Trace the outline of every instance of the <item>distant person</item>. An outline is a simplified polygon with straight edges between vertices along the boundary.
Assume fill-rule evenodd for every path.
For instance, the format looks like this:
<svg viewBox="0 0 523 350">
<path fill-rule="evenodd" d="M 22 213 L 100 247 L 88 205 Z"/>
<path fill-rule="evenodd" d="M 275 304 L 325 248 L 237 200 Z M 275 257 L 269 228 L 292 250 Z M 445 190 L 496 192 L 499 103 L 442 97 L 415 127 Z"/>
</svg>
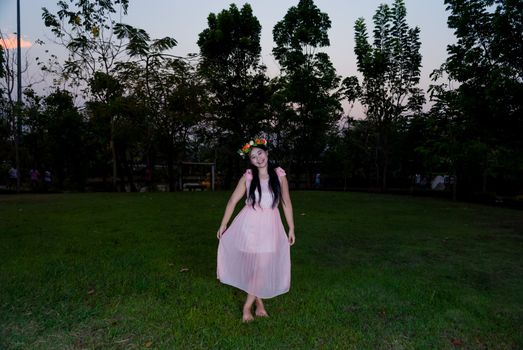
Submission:
<svg viewBox="0 0 523 350">
<path fill-rule="evenodd" d="M 242 157 L 249 160 L 248 168 L 239 181 L 227 204 L 217 235 L 219 241 L 217 263 L 217 277 L 223 283 L 233 286 L 246 292 L 247 297 L 243 307 L 242 322 L 249 322 L 253 320 L 251 309 L 254 304 L 256 305 L 255 315 L 259 317 L 267 317 L 268 315 L 262 300 L 286 293 L 290 287 L 291 274 L 290 247 L 295 241 L 294 225 L 292 207 L 285 170 L 270 163 L 265 139 L 257 139 L 246 144 L 239 152 Z M 227 226 L 237 204 L 246 194 L 245 205 L 228 228 Z M 287 235 L 285 231 L 278 207 L 281 203 L 289 229 Z"/>
<path fill-rule="evenodd" d="M 18 171 L 16 168 L 12 167 L 11 167 L 8 172 L 8 189 L 15 189 L 17 188 L 18 178 Z"/>
<path fill-rule="evenodd" d="M 30 170 L 30 182 L 31 188 L 32 190 L 36 190 L 38 188 L 40 177 L 40 173 L 36 168 L 35 170 L 34 168 Z"/>
<path fill-rule="evenodd" d="M 415 184 L 417 187 L 421 187 L 421 175 L 419 174 L 415 174 L 415 179 L 414 177 Z"/>
<path fill-rule="evenodd" d="M 44 187 L 45 191 L 49 190 L 51 186 L 52 182 L 52 176 L 50 171 L 49 170 L 45 170 L 44 173 Z"/>
<path fill-rule="evenodd" d="M 316 173 L 314 179 L 314 187 L 316 188 L 320 188 L 321 184 L 321 175 L 320 173 Z"/>
</svg>

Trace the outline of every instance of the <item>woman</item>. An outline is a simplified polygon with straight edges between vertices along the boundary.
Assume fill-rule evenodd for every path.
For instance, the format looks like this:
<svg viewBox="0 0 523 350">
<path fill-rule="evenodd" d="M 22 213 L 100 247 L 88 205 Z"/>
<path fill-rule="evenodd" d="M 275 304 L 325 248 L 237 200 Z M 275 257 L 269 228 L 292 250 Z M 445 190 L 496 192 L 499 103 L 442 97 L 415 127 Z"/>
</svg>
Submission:
<svg viewBox="0 0 523 350">
<path fill-rule="evenodd" d="M 293 213 L 288 184 L 284 170 L 270 163 L 266 140 L 262 138 L 249 142 L 238 152 L 249 159 L 249 168 L 239 181 L 228 202 L 217 236 L 219 240 L 218 252 L 217 275 L 221 282 L 238 288 L 246 292 L 247 296 L 243 309 L 242 322 L 249 322 L 254 319 L 251 310 L 254 303 L 256 304 L 255 316 L 267 317 L 268 315 L 263 303 L 263 299 L 270 298 L 287 292 L 290 287 L 290 247 L 295 241 Z M 247 195 L 245 206 L 236 217 L 228 229 L 227 225 L 237 204 L 246 193 Z M 277 207 L 281 203 L 289 230 L 287 236 Z"/>
</svg>

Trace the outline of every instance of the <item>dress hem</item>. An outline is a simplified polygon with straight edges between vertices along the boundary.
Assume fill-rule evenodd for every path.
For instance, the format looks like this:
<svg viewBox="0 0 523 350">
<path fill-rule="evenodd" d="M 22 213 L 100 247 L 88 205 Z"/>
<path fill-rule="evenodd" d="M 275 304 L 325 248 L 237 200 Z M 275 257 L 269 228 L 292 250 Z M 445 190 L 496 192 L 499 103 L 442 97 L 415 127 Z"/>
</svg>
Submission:
<svg viewBox="0 0 523 350">
<path fill-rule="evenodd" d="M 218 277 L 216 278 L 223 284 L 231 286 L 241 290 L 247 293 L 255 296 L 259 298 L 266 299 L 270 299 L 275 297 L 286 293 L 289 292 L 290 288 L 290 287 L 285 290 L 277 292 L 275 293 L 277 294 L 271 294 L 270 296 L 258 295 L 255 293 L 247 290 L 241 287 L 228 282 L 222 280 Z"/>
</svg>

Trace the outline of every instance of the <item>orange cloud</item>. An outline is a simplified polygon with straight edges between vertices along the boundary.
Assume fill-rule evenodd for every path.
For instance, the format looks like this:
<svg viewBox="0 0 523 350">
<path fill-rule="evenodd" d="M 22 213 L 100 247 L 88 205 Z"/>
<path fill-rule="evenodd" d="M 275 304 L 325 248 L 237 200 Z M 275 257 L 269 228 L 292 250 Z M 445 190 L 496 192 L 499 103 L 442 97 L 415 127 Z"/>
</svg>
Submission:
<svg viewBox="0 0 523 350">
<path fill-rule="evenodd" d="M 0 46 L 1 46 L 6 49 L 16 49 L 17 47 L 17 39 L 16 35 L 11 34 L 6 38 L 0 38 Z M 21 39 L 21 43 L 20 41 L 21 48 L 27 48 L 32 46 L 33 44 L 29 41 L 27 41 L 22 38 Z"/>
</svg>

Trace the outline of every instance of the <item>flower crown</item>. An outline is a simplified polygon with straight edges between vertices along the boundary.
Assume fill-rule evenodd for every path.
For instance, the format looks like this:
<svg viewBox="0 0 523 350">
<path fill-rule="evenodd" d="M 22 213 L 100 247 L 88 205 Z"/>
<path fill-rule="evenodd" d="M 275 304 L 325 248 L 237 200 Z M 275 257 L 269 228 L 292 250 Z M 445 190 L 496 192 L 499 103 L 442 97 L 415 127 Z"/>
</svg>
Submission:
<svg viewBox="0 0 523 350">
<path fill-rule="evenodd" d="M 264 138 L 257 138 L 254 140 L 252 140 L 245 144 L 242 148 L 238 150 L 238 154 L 243 158 L 251 151 L 251 148 L 261 145 L 266 146 L 268 141 Z"/>
</svg>

